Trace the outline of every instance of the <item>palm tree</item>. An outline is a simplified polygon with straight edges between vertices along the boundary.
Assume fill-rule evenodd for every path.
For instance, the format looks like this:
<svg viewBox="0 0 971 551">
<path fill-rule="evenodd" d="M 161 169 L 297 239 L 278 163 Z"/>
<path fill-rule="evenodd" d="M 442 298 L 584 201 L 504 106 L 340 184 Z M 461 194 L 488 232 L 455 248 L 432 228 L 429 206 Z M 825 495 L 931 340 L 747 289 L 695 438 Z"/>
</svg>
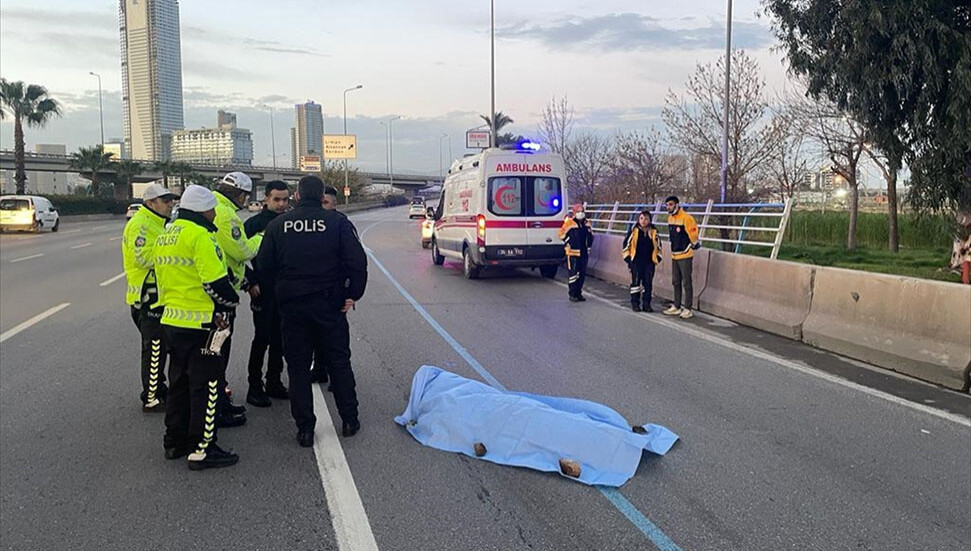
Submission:
<svg viewBox="0 0 971 551">
<path fill-rule="evenodd" d="M 25 145 L 23 125 L 36 128 L 43 127 L 52 117 L 60 115 L 60 108 L 57 102 L 48 96 L 48 92 L 45 87 L 38 85 L 25 85 L 22 81 L 10 82 L 0 77 L 0 119 L 6 109 L 14 117 L 15 169 L 16 193 L 21 194 L 25 193 L 26 177 L 24 153 Z"/>
<path fill-rule="evenodd" d="M 152 170 L 156 172 L 160 172 L 162 174 L 163 182 L 163 187 L 169 188 L 168 181 L 169 176 L 175 173 L 174 167 L 172 162 L 168 161 L 155 161 L 152 166 Z"/>
<path fill-rule="evenodd" d="M 114 167 L 117 179 L 116 178 L 115 196 L 119 199 L 130 199 L 132 196 L 132 186 L 134 178 L 141 174 L 144 170 L 143 165 L 137 161 L 126 159 L 115 163 Z M 118 189 L 120 184 L 125 184 L 124 193 L 120 194 Z"/>
<path fill-rule="evenodd" d="M 500 111 L 495 114 L 496 126 L 495 130 L 498 136 L 499 131 L 504 127 L 515 122 L 512 118 Z M 492 120 L 488 115 L 480 115 L 480 117 L 486 124 L 491 126 Z"/>
<path fill-rule="evenodd" d="M 100 189 L 99 172 L 112 166 L 112 153 L 105 153 L 101 145 L 89 147 L 81 147 L 77 152 L 72 154 L 69 164 L 71 168 L 78 171 L 79 173 L 90 172 L 91 187 L 92 195 L 98 196 Z"/>
</svg>

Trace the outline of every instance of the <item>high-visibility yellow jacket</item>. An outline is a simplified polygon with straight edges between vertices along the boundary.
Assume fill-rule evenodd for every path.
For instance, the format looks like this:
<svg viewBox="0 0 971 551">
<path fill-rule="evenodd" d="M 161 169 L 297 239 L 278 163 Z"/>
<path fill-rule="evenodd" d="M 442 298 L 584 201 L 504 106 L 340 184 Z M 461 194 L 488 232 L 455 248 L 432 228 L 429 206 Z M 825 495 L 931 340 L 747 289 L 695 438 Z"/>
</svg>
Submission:
<svg viewBox="0 0 971 551">
<path fill-rule="evenodd" d="M 259 249 L 260 238 L 246 238 L 243 222 L 237 213 L 238 207 L 228 198 L 217 191 L 213 193 L 217 200 L 215 224 L 217 228 L 216 240 L 226 257 L 226 264 L 232 274 L 234 287 L 238 290 L 243 289 L 246 271 L 246 263 L 256 256 Z"/>
<path fill-rule="evenodd" d="M 228 309 L 237 305 L 238 296 L 230 284 L 223 253 L 215 238 L 216 228 L 196 214 L 199 219 L 183 218 L 184 213 L 180 213 L 179 218 L 157 239 L 155 247 L 155 267 L 159 290 L 159 304 L 165 307 L 161 324 L 177 327 L 201 329 L 212 321 L 217 305 Z"/>
<path fill-rule="evenodd" d="M 586 256 L 589 249 L 592 245 L 594 237 L 589 223 L 585 221 L 582 225 L 577 223 L 575 219 L 567 217 L 558 231 L 558 237 L 564 241 L 566 257 L 575 257 Z"/>
<path fill-rule="evenodd" d="M 127 281 L 126 304 L 139 307 L 146 301 L 151 308 L 156 307 L 157 297 L 156 278 L 154 268 L 154 248 L 156 240 L 165 230 L 167 219 L 146 206 L 140 207 L 126 225 L 123 233 L 122 244 L 123 265 Z"/>
<path fill-rule="evenodd" d="M 646 237 L 651 240 L 653 245 L 652 261 L 656 266 L 661 260 L 660 247 L 660 243 L 657 229 L 653 226 L 649 226 L 646 230 L 647 233 L 645 237 L 638 224 L 636 224 L 628 231 L 623 243 L 623 257 L 625 261 L 634 262 L 636 255 L 639 238 Z"/>
<path fill-rule="evenodd" d="M 680 207 L 677 212 L 669 216 L 667 221 L 669 232 L 669 237 L 672 259 L 677 260 L 692 258 L 694 253 L 694 249 L 698 242 L 699 234 L 699 230 L 694 218 Z"/>
</svg>

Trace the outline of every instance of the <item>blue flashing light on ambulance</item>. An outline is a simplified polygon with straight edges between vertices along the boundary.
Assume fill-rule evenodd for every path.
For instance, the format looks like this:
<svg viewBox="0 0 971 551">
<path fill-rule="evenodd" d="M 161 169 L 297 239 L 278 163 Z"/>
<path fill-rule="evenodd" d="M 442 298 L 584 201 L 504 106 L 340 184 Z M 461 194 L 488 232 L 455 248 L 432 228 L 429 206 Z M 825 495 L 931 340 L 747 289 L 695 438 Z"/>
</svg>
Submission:
<svg viewBox="0 0 971 551">
<path fill-rule="evenodd" d="M 536 142 L 524 141 L 507 148 L 490 148 L 454 161 L 444 183 L 438 207 L 435 212 L 431 241 L 433 264 L 442 265 L 446 259 L 462 262 L 465 276 L 470 279 L 477 279 L 483 270 L 494 267 L 521 267 L 538 268 L 544 277 L 554 278 L 559 265 L 564 259 L 564 247 L 556 235 L 565 215 L 566 196 L 564 163 L 559 155 L 546 151 Z"/>
</svg>

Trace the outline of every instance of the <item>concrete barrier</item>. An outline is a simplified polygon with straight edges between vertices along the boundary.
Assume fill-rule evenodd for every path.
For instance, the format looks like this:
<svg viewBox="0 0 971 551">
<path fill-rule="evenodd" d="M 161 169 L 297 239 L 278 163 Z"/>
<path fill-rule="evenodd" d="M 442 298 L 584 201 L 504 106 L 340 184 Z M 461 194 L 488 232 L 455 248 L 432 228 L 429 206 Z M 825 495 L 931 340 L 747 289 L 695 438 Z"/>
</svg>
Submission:
<svg viewBox="0 0 971 551">
<path fill-rule="evenodd" d="M 759 257 L 711 251 L 708 260 L 707 281 L 698 301 L 698 308 L 705 312 L 795 340 L 801 340 L 803 323 L 809 314 L 812 296 L 813 267 L 809 265 L 771 260 Z"/>
<path fill-rule="evenodd" d="M 971 362 L 971 286 L 833 268 L 816 268 L 811 311 L 803 326 L 803 340 L 809 344 L 955 389 L 967 389 L 967 369 Z"/>
<path fill-rule="evenodd" d="M 628 268 L 622 257 L 623 236 L 610 234 L 596 234 L 588 263 L 587 274 L 620 285 L 628 286 L 630 282 L 630 277 Z"/>
</svg>

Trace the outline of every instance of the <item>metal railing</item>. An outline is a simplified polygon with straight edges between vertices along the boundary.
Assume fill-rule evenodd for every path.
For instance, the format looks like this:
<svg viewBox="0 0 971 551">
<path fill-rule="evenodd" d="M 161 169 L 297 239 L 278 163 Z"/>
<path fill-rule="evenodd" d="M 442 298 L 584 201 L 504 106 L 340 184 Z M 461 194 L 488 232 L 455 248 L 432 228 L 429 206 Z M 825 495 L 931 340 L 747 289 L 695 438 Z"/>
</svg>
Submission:
<svg viewBox="0 0 971 551">
<path fill-rule="evenodd" d="M 770 258 L 776 260 L 790 216 L 792 204 L 790 199 L 783 203 L 720 203 L 681 204 L 682 208 L 694 217 L 699 227 L 699 241 L 735 245 L 734 252 L 741 253 L 743 246 L 771 247 Z M 667 213 L 664 203 L 648 204 L 623 204 L 616 202 L 612 204 L 584 204 L 593 232 L 600 233 L 624 235 L 637 220 L 638 214 L 643 210 L 650 210 L 655 226 L 659 227 L 661 239 L 667 241 Z"/>
</svg>

